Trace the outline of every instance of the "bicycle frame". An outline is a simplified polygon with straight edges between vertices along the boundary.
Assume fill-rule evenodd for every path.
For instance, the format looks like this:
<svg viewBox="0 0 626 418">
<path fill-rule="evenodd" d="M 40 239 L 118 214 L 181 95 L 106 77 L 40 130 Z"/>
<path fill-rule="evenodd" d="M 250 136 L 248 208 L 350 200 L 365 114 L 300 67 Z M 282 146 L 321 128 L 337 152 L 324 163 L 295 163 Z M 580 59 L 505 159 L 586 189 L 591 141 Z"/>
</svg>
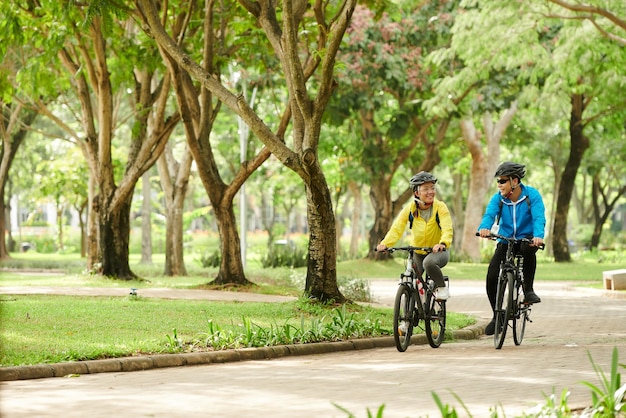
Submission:
<svg viewBox="0 0 626 418">
<path fill-rule="evenodd" d="M 502 347 L 510 321 L 512 326 L 515 345 L 521 344 L 525 330 L 526 322 L 532 322 L 530 319 L 531 305 L 524 303 L 523 285 L 524 281 L 523 272 L 523 255 L 516 250 L 516 246 L 522 242 L 531 243 L 532 241 L 526 238 L 518 239 L 507 237 L 497 234 L 492 234 L 489 238 L 494 240 L 499 239 L 506 241 L 507 245 L 506 254 L 500 265 L 496 295 L 496 305 L 494 310 L 495 322 L 494 345 L 497 350 Z M 538 248 L 543 249 L 544 245 Z"/>
<path fill-rule="evenodd" d="M 406 267 L 405 272 L 400 275 L 399 285 L 394 306 L 394 337 L 397 349 L 402 352 L 409 346 L 414 327 L 419 327 L 422 319 L 425 324 L 424 328 L 429 344 L 434 348 L 439 347 L 444 337 L 446 316 L 445 301 L 435 300 L 434 283 L 428 276 L 424 277 L 418 270 L 414 260 L 414 252 L 421 251 L 428 253 L 432 252 L 432 247 L 410 247 L 394 247 L 387 250 L 392 253 L 399 250 L 407 252 Z"/>
</svg>

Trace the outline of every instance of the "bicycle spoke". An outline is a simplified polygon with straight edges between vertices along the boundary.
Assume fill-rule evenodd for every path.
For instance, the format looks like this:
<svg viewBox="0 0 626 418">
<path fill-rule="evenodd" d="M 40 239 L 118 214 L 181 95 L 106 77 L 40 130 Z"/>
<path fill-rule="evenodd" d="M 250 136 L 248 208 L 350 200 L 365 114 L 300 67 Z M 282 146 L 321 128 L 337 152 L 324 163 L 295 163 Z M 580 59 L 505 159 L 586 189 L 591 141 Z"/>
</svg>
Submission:
<svg viewBox="0 0 626 418">
<path fill-rule="evenodd" d="M 394 305 L 394 338 L 398 351 L 403 352 L 407 349 L 410 344 L 411 337 L 413 332 L 413 312 L 414 302 L 410 286 L 404 284 L 399 286 Z"/>
<path fill-rule="evenodd" d="M 425 330 L 428 342 L 434 348 L 438 348 L 444 340 L 446 321 L 446 301 L 439 301 L 435 299 L 433 294 L 429 292 L 427 299 L 427 305 L 429 309 L 425 316 L 426 316 L 425 323 Z"/>
</svg>

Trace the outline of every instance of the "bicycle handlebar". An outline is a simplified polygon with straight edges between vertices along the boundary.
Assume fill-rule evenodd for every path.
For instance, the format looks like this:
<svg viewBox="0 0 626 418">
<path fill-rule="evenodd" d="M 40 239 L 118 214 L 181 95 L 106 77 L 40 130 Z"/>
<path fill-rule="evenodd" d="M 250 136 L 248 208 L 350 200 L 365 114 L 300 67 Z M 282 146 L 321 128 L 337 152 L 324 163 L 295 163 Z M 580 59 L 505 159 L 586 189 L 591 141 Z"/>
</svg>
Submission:
<svg viewBox="0 0 626 418">
<path fill-rule="evenodd" d="M 532 244 L 532 240 L 527 238 L 520 238 L 518 239 L 510 237 L 506 237 L 495 233 L 489 233 L 491 234 L 487 237 L 483 238 L 494 240 L 498 239 L 502 239 L 512 243 L 520 242 L 524 242 Z M 545 248 L 545 244 L 542 244 L 537 247 L 542 250 Z M 480 233 L 476 231 L 476 236 L 481 237 Z"/>
<path fill-rule="evenodd" d="M 420 247 L 411 246 L 407 246 L 403 247 L 391 247 L 384 250 L 380 252 L 387 252 L 392 253 L 399 250 L 404 251 L 423 251 L 429 253 L 433 252 L 433 247 Z"/>
</svg>

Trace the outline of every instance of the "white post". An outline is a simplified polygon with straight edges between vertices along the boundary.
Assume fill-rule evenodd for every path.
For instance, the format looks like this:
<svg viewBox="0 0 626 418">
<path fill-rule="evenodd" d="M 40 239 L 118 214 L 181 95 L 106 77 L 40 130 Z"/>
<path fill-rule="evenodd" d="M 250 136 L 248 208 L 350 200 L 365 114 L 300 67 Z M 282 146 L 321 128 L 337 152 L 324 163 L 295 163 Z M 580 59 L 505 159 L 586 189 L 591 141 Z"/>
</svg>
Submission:
<svg viewBox="0 0 626 418">
<path fill-rule="evenodd" d="M 240 228 L 241 256 L 243 267 L 246 267 L 247 241 L 247 211 L 245 187 L 245 182 L 240 189 Z M 249 136 L 249 126 L 243 122 L 242 118 L 238 116 L 238 129 L 240 141 L 240 162 L 243 163 L 247 160 L 247 144 Z M 253 106 L 257 90 L 255 86 L 250 103 L 250 107 L 253 108 Z M 246 95 L 246 88 L 244 83 L 243 89 L 244 99 Z"/>
</svg>

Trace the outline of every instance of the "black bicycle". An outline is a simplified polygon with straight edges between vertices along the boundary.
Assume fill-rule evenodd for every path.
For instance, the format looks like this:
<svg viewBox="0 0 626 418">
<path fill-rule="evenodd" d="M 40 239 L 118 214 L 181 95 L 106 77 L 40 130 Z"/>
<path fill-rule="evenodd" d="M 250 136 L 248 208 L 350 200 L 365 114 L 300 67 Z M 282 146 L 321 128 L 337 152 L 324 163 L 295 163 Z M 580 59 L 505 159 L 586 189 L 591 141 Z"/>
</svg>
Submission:
<svg viewBox="0 0 626 418">
<path fill-rule="evenodd" d="M 521 242 L 532 243 L 532 240 L 525 238 L 517 239 L 492 233 L 488 238 L 494 240 L 501 239 L 507 241 L 507 248 L 506 255 L 500 266 L 496 296 L 496 303 L 494 311 L 495 321 L 494 343 L 495 349 L 500 349 L 504 342 L 510 321 L 515 345 L 521 345 L 527 322 L 533 322 L 530 318 L 531 304 L 525 303 L 523 287 L 524 282 L 523 271 L 523 256 L 518 250 Z M 546 246 L 542 244 L 538 248 L 543 250 Z"/>
<path fill-rule="evenodd" d="M 404 352 L 410 344 L 413 333 L 414 327 L 420 327 L 420 321 L 424 321 L 424 330 L 428 341 L 431 347 L 436 348 L 440 346 L 444 339 L 446 320 L 446 300 L 436 300 L 434 282 L 427 274 L 424 279 L 413 261 L 413 252 L 420 251 L 426 253 L 432 252 L 432 247 L 409 247 L 393 247 L 386 250 L 391 253 L 398 251 L 407 251 L 406 267 L 405 272 L 401 274 L 398 288 L 394 304 L 394 319 L 393 328 L 395 344 L 399 352 Z M 447 286 L 449 277 L 443 276 Z"/>
</svg>

